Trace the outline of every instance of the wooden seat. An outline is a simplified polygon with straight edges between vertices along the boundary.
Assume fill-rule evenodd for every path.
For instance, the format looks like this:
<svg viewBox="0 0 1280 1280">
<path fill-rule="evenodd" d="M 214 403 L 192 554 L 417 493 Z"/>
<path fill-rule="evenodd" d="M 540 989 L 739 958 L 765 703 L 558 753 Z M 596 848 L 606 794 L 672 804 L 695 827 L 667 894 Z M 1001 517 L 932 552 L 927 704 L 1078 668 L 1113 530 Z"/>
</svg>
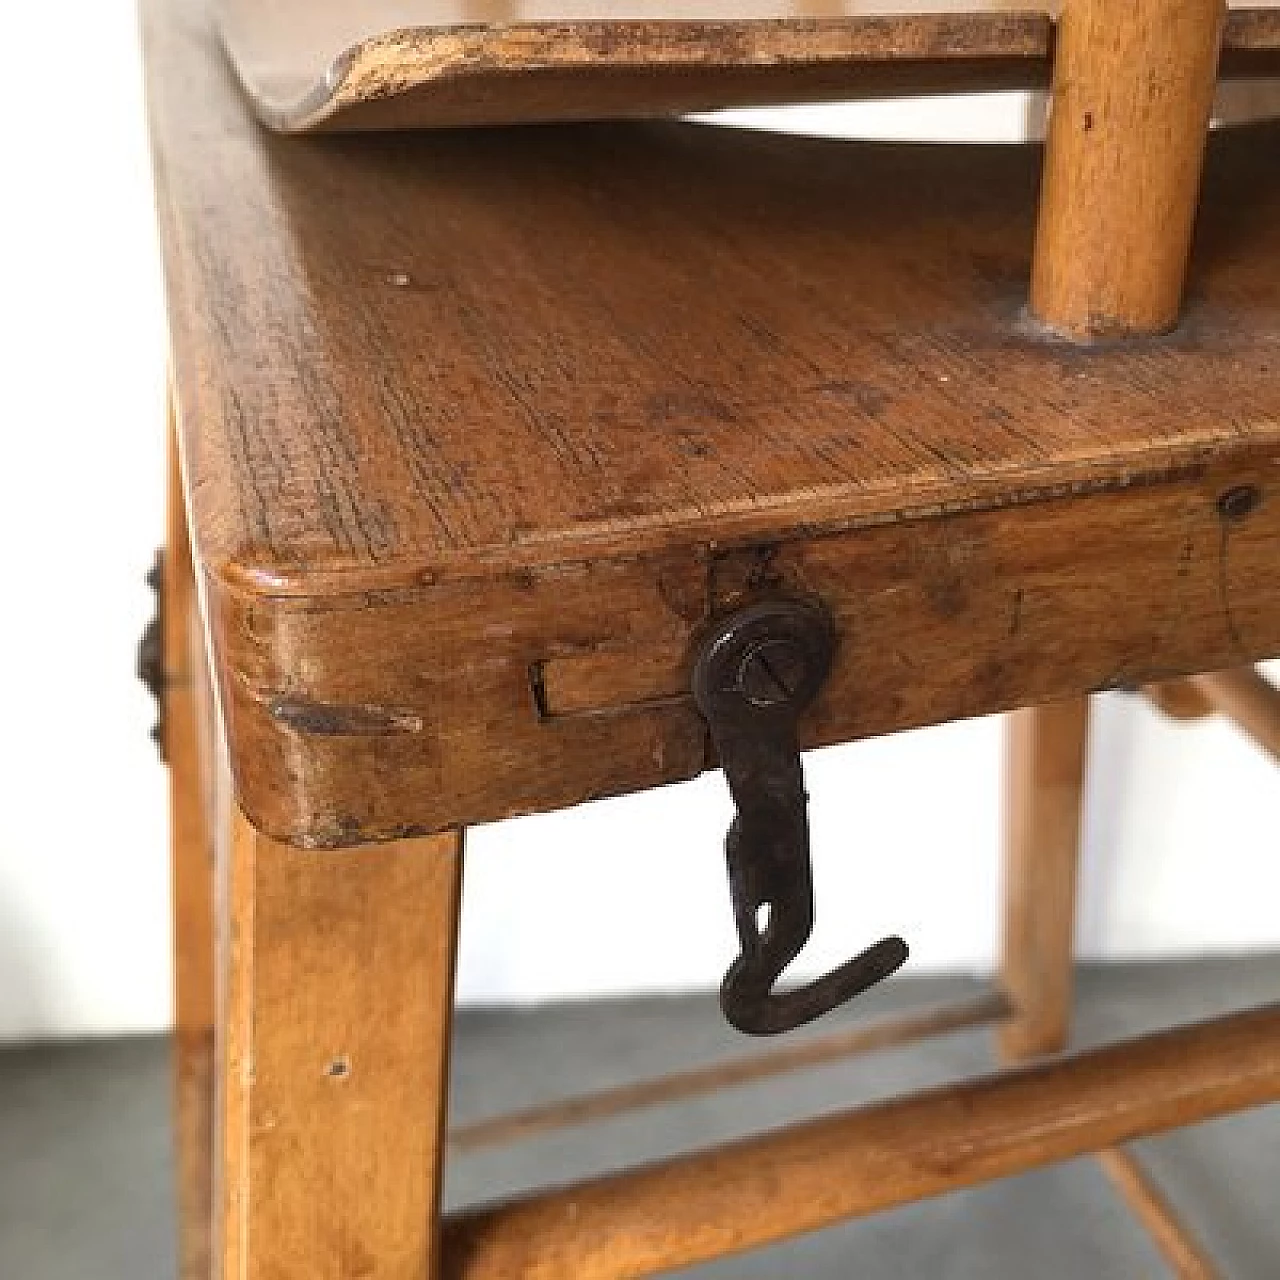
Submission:
<svg viewBox="0 0 1280 1280">
<path fill-rule="evenodd" d="M 218 1280 L 366 1274 L 388 1279 L 650 1275 L 839 1219 L 1280 1096 L 1280 1013 L 1275 1008 L 899 1103 L 457 1220 L 437 1239 L 439 1160 L 463 827 L 690 777 L 718 762 L 690 677 L 706 629 L 763 594 L 823 602 L 837 640 L 831 673 L 799 727 L 806 747 L 1018 707 L 1009 840 L 1008 920 L 1001 990 L 979 1006 L 913 1028 L 1001 1021 L 1005 1056 L 1022 1061 L 1061 1048 L 1068 1027 L 1073 886 L 1089 693 L 1247 664 L 1280 653 L 1280 501 L 1280 124 L 1218 133 L 1199 166 L 1222 30 L 1262 47 L 1273 15 L 1256 7 L 1224 24 L 1209 0 L 1130 15 L 1102 43 L 1085 0 L 1057 28 L 1055 123 L 1048 149 L 817 143 L 662 120 L 289 139 L 262 129 L 235 81 L 204 0 L 145 0 L 143 24 L 172 340 L 175 453 L 165 597 L 165 743 L 173 769 L 180 1037 L 197 1063 L 217 1026 L 217 1184 L 199 1144 L 184 1151 L 190 1219 L 212 1204 Z M 504 64 L 478 60 L 382 115 L 360 93 L 265 116 L 293 128 L 463 119 L 435 90 L 475 78 L 475 99 L 530 115 L 532 98 L 505 97 Z M 1048 42 L 1048 21 L 987 9 L 955 29 L 989 41 L 1008 29 Z M 698 78 L 698 102 L 744 100 L 715 74 Z M 619 51 L 651 69 L 640 29 L 625 27 Z M 1131 1192 L 1146 1186 L 1121 1153 L 1108 1158 Z M 594 90 L 544 108 L 598 112 Z M 837 25 L 842 40 L 872 39 L 857 15 Z M 208 1274 L 208 1249 L 195 1241 L 187 1275 Z M 951 28 L 915 13 L 900 34 Z M 506 28 L 483 26 L 468 41 L 507 40 Z M 751 32 L 832 32 L 802 23 Z"/>
<path fill-rule="evenodd" d="M 1042 339 L 1022 314 L 1032 246 L 1039 150 L 810 143 L 673 123 L 295 143 L 257 130 L 207 40 L 156 33 L 154 100 L 181 420 L 235 769 L 247 812 L 271 834 L 314 845 L 441 828 L 689 777 L 707 765 L 703 725 L 686 692 L 690 634 L 754 573 L 824 594 L 857 638 L 838 657 L 832 702 L 815 710 L 807 741 L 834 742 L 1065 695 L 1255 659 L 1277 648 L 1271 555 L 1280 505 L 1264 502 L 1236 526 L 1216 506 L 1229 489 L 1267 482 L 1280 434 L 1273 331 L 1258 318 L 1280 309 L 1280 169 L 1271 164 L 1280 128 L 1260 125 L 1214 140 L 1186 322 L 1172 337 L 1087 351 Z M 929 686 L 902 687 L 906 666 L 934 669 Z M 362 779 L 376 760 L 385 777 L 374 791 Z"/>
</svg>

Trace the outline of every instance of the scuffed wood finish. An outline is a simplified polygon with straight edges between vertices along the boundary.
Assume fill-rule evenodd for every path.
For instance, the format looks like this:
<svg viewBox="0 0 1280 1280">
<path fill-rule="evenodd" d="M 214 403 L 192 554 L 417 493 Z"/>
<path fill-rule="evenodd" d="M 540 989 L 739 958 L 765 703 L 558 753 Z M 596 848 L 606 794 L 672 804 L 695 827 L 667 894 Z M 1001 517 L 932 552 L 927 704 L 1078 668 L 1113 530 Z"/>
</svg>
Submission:
<svg viewBox="0 0 1280 1280">
<path fill-rule="evenodd" d="M 1078 699 L 1019 710 L 1008 718 L 1005 823 L 1004 937 L 1000 979 L 1014 1013 L 999 1029 L 999 1042 L 1003 1058 L 1016 1062 L 1063 1050 L 1068 1042 L 1073 992 L 1075 908 L 1089 717 L 1089 699 Z"/>
<path fill-rule="evenodd" d="M 1280 1007 L 1271 1007 L 825 1118 L 772 1134 L 474 1212 L 446 1225 L 442 1274 L 450 1280 L 566 1280 L 621 1280 L 689 1266 L 856 1216 L 965 1187 L 1150 1133 L 1280 1099 Z"/>
<path fill-rule="evenodd" d="M 830 3 L 778 0 L 634 0 L 618 5 L 604 0 L 471 4 L 442 0 L 384 0 L 356 5 L 333 0 L 221 0 L 222 31 L 240 77 L 263 120 L 280 130 L 425 127 L 535 120 L 674 113 L 726 105 L 828 97 L 867 96 L 902 88 L 1034 84 L 1047 57 L 1051 23 L 1033 4 L 1012 0 L 840 0 Z"/>
<path fill-rule="evenodd" d="M 198 4 L 149 2 L 144 13 L 176 376 L 196 542 L 240 798 L 253 821 L 280 839 L 328 846 L 448 827 L 691 777 L 709 760 L 701 722 L 685 694 L 689 640 L 706 617 L 766 583 L 822 594 L 844 631 L 832 678 L 806 729 L 813 745 L 1267 657 L 1280 650 L 1275 459 L 1280 452 L 1280 203 L 1279 128 L 1257 125 L 1214 140 L 1186 323 L 1171 338 L 1097 350 L 1045 342 L 1020 328 L 1034 221 L 1037 149 L 890 147 L 760 137 L 673 123 L 301 140 L 272 138 L 250 120 Z M 1261 498 L 1243 519 L 1225 519 L 1219 498 L 1252 484 Z"/>
<path fill-rule="evenodd" d="M 1030 0 L 629 0 L 623 5 L 601 0 L 363 0 L 219 0 L 223 34 L 240 77 L 262 119 L 279 130 L 419 128 L 541 120 L 668 114 L 724 106 L 951 90 L 1027 87 L 1047 83 L 1056 6 Z M 1265 56 L 1280 48 L 1280 11 L 1272 0 L 1241 0 L 1227 30 L 1225 73 L 1266 71 Z"/>
<path fill-rule="evenodd" d="M 274 843 L 254 830 L 238 812 L 227 815 L 232 825 L 222 919 L 224 997 L 219 1048 L 219 1139 L 215 1166 L 218 1280 L 281 1280 L 285 1277 L 377 1276 L 378 1280 L 433 1280 L 435 1254 L 461 860 L 461 836 L 449 835 L 332 855 L 304 852 Z"/>
<path fill-rule="evenodd" d="M 1059 23 L 1050 118 L 1031 292 L 1031 311 L 1051 330 L 1082 341 L 1165 332 L 1177 322 L 1215 82 L 1227 0 L 1070 0 Z"/>
<path fill-rule="evenodd" d="M 1123 1148 L 1112 1148 L 1098 1153 L 1099 1162 L 1130 1209 L 1149 1233 L 1177 1280 L 1220 1280 L 1221 1274 L 1154 1182 L 1131 1153 Z"/>
</svg>

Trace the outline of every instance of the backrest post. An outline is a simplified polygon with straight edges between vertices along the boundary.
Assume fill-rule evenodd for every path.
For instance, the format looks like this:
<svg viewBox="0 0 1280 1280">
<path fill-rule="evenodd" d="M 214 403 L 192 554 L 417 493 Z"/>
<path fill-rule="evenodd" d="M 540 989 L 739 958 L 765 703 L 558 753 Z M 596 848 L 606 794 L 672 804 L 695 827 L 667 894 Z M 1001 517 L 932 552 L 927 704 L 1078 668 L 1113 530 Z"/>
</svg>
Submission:
<svg viewBox="0 0 1280 1280">
<path fill-rule="evenodd" d="M 1030 296 L 1032 314 L 1051 331 L 1081 341 L 1160 333 L 1176 325 L 1188 257 L 1226 9 L 1225 0 L 1067 0 L 1058 28 L 1051 107 Z"/>
</svg>

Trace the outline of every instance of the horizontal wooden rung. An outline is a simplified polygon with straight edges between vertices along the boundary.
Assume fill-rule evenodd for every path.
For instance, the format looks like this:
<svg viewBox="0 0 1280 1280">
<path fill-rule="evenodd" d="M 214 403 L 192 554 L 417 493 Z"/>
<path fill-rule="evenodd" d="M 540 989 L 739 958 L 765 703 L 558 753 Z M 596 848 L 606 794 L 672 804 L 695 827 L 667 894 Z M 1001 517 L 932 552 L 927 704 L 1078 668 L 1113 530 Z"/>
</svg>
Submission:
<svg viewBox="0 0 1280 1280">
<path fill-rule="evenodd" d="M 1010 1072 L 872 1105 L 758 1137 L 453 1217 L 445 1228 L 441 1275 L 452 1280 L 520 1276 L 527 1280 L 620 1280 L 685 1267 L 893 1206 L 995 1179 L 1280 1098 L 1280 1005 L 1273 1005 Z"/>
</svg>

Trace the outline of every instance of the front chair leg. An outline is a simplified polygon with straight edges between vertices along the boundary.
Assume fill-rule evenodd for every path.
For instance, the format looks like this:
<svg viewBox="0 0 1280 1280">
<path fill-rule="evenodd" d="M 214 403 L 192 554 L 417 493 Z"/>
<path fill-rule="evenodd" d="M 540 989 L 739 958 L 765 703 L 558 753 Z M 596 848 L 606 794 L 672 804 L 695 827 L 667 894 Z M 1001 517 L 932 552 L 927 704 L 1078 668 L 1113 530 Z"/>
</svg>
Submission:
<svg viewBox="0 0 1280 1280">
<path fill-rule="evenodd" d="M 460 832 L 337 851 L 303 851 L 264 837 L 237 810 L 233 812 L 220 910 L 223 992 L 217 1067 L 219 1093 L 215 1172 L 215 1280 L 332 1280 L 359 1275 L 388 1280 L 433 1280 L 437 1275 L 437 1236 L 462 844 Z"/>
</svg>

